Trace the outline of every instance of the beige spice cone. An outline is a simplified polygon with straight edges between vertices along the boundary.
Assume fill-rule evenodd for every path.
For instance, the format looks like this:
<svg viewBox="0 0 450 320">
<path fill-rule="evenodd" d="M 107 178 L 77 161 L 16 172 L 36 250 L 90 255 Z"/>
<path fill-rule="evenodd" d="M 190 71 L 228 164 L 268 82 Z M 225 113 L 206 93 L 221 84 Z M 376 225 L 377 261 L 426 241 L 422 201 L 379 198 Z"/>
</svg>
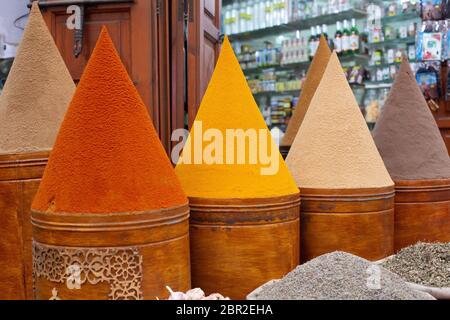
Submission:
<svg viewBox="0 0 450 320">
<path fill-rule="evenodd" d="M 0 154 L 42 151 L 50 150 L 54 143 L 58 129 L 62 121 L 75 89 L 75 85 L 67 68 L 44 21 L 36 1 L 33 4 L 27 25 L 15 59 L 0 99 Z"/>
</svg>

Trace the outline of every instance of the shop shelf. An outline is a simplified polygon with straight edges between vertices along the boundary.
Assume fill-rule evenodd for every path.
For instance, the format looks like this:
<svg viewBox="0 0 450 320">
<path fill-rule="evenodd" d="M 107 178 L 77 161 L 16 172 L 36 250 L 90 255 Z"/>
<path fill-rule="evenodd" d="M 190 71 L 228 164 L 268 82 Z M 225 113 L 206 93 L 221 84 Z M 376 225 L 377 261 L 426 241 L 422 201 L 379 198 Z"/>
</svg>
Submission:
<svg viewBox="0 0 450 320">
<path fill-rule="evenodd" d="M 377 65 L 367 65 L 368 70 L 369 69 L 373 69 L 382 68 L 393 66 L 398 66 L 402 63 L 400 62 L 396 62 L 392 63 L 384 63 Z M 416 60 L 409 60 L 410 63 L 416 63 Z"/>
<path fill-rule="evenodd" d="M 410 20 L 415 20 L 416 18 L 419 22 L 420 21 L 420 17 L 418 12 L 412 12 L 410 13 L 400 14 L 393 16 L 386 16 L 382 18 L 382 21 L 383 25 L 393 23 L 402 22 Z"/>
<path fill-rule="evenodd" d="M 243 70 L 246 75 L 250 75 L 259 74 L 263 73 L 264 70 L 274 69 L 277 71 L 294 70 L 292 69 L 304 70 L 308 69 L 311 63 L 310 61 L 306 61 L 302 62 L 280 65 L 276 65 L 264 67 L 252 68 L 245 69 Z M 354 54 L 356 55 L 352 55 L 339 57 L 341 64 L 345 65 L 346 64 L 355 62 L 357 65 L 366 64 L 369 59 L 369 55 L 358 54 Z"/>
<path fill-rule="evenodd" d="M 299 88 L 298 90 L 294 90 L 278 91 L 266 91 L 262 92 L 254 93 L 253 94 L 254 97 L 271 96 L 276 96 L 291 95 L 298 96 L 301 90 Z"/>
<path fill-rule="evenodd" d="M 412 44 L 416 42 L 416 38 L 413 36 L 414 37 L 401 38 L 386 40 L 381 42 L 369 43 L 366 45 L 371 48 L 388 47 L 397 47 L 402 44 L 407 44 L 411 43 Z"/>
<path fill-rule="evenodd" d="M 353 18 L 357 19 L 366 17 L 367 13 L 363 10 L 355 8 L 333 14 L 329 14 L 306 19 L 292 21 L 286 24 L 283 24 L 267 28 L 260 29 L 247 32 L 229 35 L 229 39 L 232 41 L 241 41 L 246 40 L 248 41 L 270 36 L 276 36 L 291 31 L 302 30 L 306 30 L 314 26 L 325 24 L 330 25 L 334 24 L 338 21 L 349 20 Z"/>
</svg>

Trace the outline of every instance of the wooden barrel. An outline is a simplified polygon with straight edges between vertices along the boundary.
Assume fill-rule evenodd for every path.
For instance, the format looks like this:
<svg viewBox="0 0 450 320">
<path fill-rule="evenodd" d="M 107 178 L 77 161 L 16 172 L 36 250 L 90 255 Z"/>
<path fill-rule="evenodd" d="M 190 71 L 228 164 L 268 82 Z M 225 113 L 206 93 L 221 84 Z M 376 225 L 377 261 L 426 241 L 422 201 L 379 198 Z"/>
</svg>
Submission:
<svg viewBox="0 0 450 320">
<path fill-rule="evenodd" d="M 173 290 L 187 291 L 190 287 L 189 236 L 189 209 L 187 205 L 180 207 L 154 211 L 105 214 L 75 213 L 31 212 L 33 239 L 33 270 L 36 299 L 87 300 L 120 300 L 163 299 L 169 297 L 165 286 L 170 286 Z"/>
<path fill-rule="evenodd" d="M 193 287 L 199 287 L 209 294 L 217 292 L 233 299 L 245 299 L 250 292 L 270 280 L 281 278 L 299 264 L 299 221 L 300 199 L 299 195 L 262 199 L 208 199 L 190 198 L 191 213 L 190 226 L 192 270 L 192 281 Z"/>
<path fill-rule="evenodd" d="M 426 180 L 404 181 L 396 181 L 395 214 L 395 250 L 397 251 L 421 241 L 426 242 L 450 242 L 450 178 L 443 180 Z"/>
<path fill-rule="evenodd" d="M 280 146 L 279 149 L 282 156 L 285 161 L 290 151 L 291 147 L 292 146 Z"/>
<path fill-rule="evenodd" d="M 302 196 L 301 217 L 301 261 L 306 262 L 324 254 L 336 251 L 344 251 L 374 261 L 393 255 L 394 247 L 394 187 L 387 188 L 368 189 L 329 190 L 321 189 L 301 189 Z"/>
<path fill-rule="evenodd" d="M 0 274 L 0 300 L 9 299 L 32 299 L 33 295 L 32 276 L 32 241 L 30 213 L 31 204 L 39 186 L 50 152 L 37 152 L 35 153 L 13 154 L 0 155 L 0 233 L 2 237 L 0 244 L 0 259 L 1 263 Z"/>
</svg>

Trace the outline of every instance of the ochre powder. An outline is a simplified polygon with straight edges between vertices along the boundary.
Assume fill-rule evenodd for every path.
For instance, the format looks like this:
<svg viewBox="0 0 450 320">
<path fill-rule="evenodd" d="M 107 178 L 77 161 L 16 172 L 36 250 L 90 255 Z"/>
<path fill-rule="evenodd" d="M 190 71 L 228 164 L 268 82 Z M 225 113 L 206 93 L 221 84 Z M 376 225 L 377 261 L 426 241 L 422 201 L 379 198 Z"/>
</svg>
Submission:
<svg viewBox="0 0 450 320">
<path fill-rule="evenodd" d="M 266 167 L 259 161 L 255 164 L 178 164 L 176 170 L 184 189 L 189 197 L 220 199 L 235 198 L 259 198 L 274 197 L 299 193 L 298 189 L 281 156 L 268 130 L 261 113 L 257 106 L 238 61 L 227 38 L 223 44 L 221 52 L 214 72 L 197 114 L 196 121 L 202 123 L 203 132 L 209 129 L 218 129 L 225 138 L 227 129 L 250 129 L 263 130 L 268 139 L 271 150 L 275 150 L 279 159 L 279 168 L 275 175 L 261 175 L 261 168 Z M 192 130 L 189 140 L 195 140 Z M 246 149 L 246 154 L 250 150 Z"/>
</svg>

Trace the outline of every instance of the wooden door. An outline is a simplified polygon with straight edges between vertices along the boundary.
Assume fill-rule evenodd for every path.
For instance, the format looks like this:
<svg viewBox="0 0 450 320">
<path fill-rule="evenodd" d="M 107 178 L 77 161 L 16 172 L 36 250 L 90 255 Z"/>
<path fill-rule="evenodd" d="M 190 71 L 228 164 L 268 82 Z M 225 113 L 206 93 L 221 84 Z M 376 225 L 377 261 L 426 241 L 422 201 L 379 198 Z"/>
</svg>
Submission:
<svg viewBox="0 0 450 320">
<path fill-rule="evenodd" d="M 188 39 L 187 80 L 187 94 L 188 120 L 189 126 L 193 123 L 198 109 L 211 77 L 217 60 L 220 48 L 220 24 L 221 0 L 186 0 L 188 3 Z"/>
</svg>

